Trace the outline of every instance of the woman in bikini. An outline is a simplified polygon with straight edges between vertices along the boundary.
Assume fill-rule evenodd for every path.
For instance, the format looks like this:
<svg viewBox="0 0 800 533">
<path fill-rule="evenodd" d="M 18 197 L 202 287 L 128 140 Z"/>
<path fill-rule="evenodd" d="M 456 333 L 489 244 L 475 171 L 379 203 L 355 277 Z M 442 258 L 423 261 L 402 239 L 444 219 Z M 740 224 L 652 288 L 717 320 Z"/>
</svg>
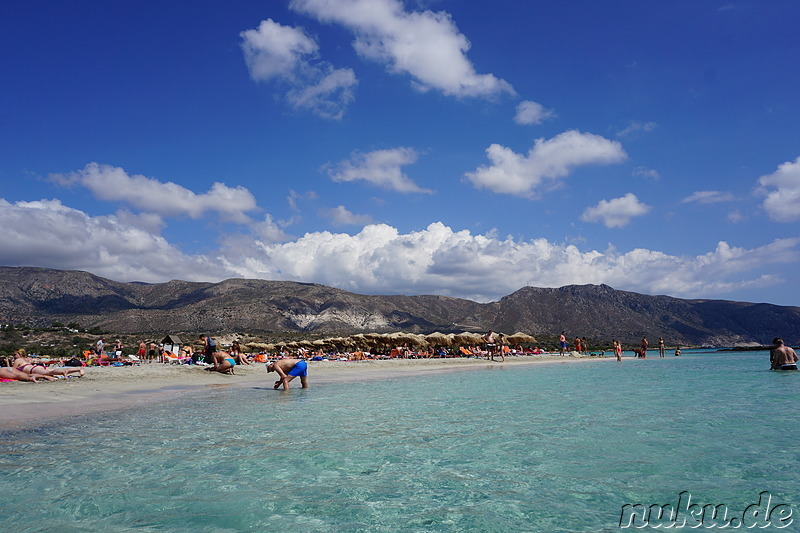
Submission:
<svg viewBox="0 0 800 533">
<path fill-rule="evenodd" d="M 5 367 L 0 367 L 0 380 L 15 380 L 22 381 L 37 382 L 37 378 L 30 374 L 17 370 L 13 368 Z"/>
<path fill-rule="evenodd" d="M 23 349 L 18 349 L 14 351 L 15 359 L 12 368 L 28 374 L 43 378 L 49 381 L 55 380 L 55 376 L 62 376 L 66 378 L 68 374 L 77 372 L 82 377 L 84 373 L 83 367 L 63 367 L 56 369 L 49 369 L 42 363 L 38 363 L 32 362 Z"/>
<path fill-rule="evenodd" d="M 236 364 L 243 365 L 249 365 L 251 364 L 244 355 L 238 342 L 234 341 L 231 346 L 230 354 L 234 360 Z"/>
<path fill-rule="evenodd" d="M 214 358 L 214 362 L 213 366 L 206 368 L 205 371 L 215 371 L 221 373 L 234 374 L 234 368 L 236 365 L 236 360 L 231 355 L 226 352 L 214 352 L 213 356 Z"/>
</svg>

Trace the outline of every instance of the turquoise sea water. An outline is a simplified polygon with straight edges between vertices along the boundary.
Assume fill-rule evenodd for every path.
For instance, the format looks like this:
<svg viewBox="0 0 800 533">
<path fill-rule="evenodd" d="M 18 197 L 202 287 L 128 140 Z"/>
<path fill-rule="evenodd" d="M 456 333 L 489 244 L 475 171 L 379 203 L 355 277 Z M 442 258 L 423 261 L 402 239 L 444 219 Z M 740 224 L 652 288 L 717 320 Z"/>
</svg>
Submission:
<svg viewBox="0 0 800 533">
<path fill-rule="evenodd" d="M 489 531 L 582 532 L 617 531 L 623 504 L 676 504 L 680 491 L 688 491 L 699 504 L 725 504 L 734 512 L 758 502 L 760 492 L 769 490 L 774 502 L 792 506 L 796 523 L 784 531 L 800 529 L 800 473 L 797 402 L 800 397 L 800 373 L 769 372 L 766 352 L 721 354 L 692 353 L 676 358 L 520 366 L 430 374 L 377 381 L 315 385 L 312 366 L 309 390 L 273 391 L 265 375 L 264 387 L 220 387 L 182 396 L 169 404 L 70 419 L 48 428 L 0 432 L 0 489 L 4 498 L 0 524 L 1 531 L 140 531 Z"/>
</svg>

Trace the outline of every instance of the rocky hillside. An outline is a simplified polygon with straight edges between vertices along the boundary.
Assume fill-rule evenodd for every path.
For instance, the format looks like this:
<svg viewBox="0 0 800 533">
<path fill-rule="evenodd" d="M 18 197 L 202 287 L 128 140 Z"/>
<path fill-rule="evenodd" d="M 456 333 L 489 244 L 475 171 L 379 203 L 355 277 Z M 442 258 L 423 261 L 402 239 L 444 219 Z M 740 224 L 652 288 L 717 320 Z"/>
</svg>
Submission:
<svg viewBox="0 0 800 533">
<path fill-rule="evenodd" d="M 174 281 L 158 284 L 115 282 L 84 272 L 22 267 L 0 267 L 0 322 L 44 327 L 56 322 L 73 323 L 119 333 L 210 332 L 307 332 L 327 335 L 405 330 L 415 332 L 485 330 L 551 335 L 566 329 L 568 335 L 610 340 L 614 338 L 630 343 L 647 335 L 653 343 L 661 335 L 670 343 L 729 345 L 748 342 L 765 344 L 778 334 L 794 345 L 800 342 L 800 308 L 715 300 L 687 300 L 663 296 L 651 296 L 616 290 L 604 285 L 570 286 L 554 289 L 526 287 L 495 302 L 485 304 L 442 296 L 373 296 L 356 294 L 322 285 L 279 281 L 232 279 L 217 283 Z"/>
</svg>

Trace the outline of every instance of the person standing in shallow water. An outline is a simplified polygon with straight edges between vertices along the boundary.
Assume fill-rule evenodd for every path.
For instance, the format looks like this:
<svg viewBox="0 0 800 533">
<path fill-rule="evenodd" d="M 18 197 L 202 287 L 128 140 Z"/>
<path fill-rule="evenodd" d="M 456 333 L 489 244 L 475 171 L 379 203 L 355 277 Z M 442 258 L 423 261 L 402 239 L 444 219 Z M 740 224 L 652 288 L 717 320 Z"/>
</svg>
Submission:
<svg viewBox="0 0 800 533">
<path fill-rule="evenodd" d="M 560 354 L 561 356 L 565 356 L 566 351 L 567 347 L 567 343 L 566 338 L 565 331 L 562 331 L 559 338 L 560 348 Z"/>
<path fill-rule="evenodd" d="M 663 337 L 659 337 L 658 345 L 660 358 L 664 358 L 665 356 L 665 342 L 663 339 Z"/>
<path fill-rule="evenodd" d="M 770 352 L 770 357 L 771 369 L 776 370 L 790 370 L 797 371 L 798 369 L 797 365 L 798 357 L 793 348 L 784 345 L 784 342 L 782 338 L 776 337 L 773 341 L 773 346 Z"/>
<path fill-rule="evenodd" d="M 641 342 L 640 357 L 642 358 L 646 358 L 647 351 L 649 344 L 645 336 L 643 338 Z"/>
</svg>

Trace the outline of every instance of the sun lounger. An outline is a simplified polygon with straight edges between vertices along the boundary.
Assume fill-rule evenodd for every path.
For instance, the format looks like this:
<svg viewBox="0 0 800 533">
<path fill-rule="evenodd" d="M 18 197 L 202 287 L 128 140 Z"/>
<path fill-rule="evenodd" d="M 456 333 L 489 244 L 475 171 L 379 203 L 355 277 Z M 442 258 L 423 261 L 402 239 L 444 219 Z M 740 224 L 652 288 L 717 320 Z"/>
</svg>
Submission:
<svg viewBox="0 0 800 533">
<path fill-rule="evenodd" d="M 164 352 L 164 363 L 173 364 L 182 364 L 188 360 L 191 360 L 191 357 L 180 357 L 170 352 Z"/>
</svg>

